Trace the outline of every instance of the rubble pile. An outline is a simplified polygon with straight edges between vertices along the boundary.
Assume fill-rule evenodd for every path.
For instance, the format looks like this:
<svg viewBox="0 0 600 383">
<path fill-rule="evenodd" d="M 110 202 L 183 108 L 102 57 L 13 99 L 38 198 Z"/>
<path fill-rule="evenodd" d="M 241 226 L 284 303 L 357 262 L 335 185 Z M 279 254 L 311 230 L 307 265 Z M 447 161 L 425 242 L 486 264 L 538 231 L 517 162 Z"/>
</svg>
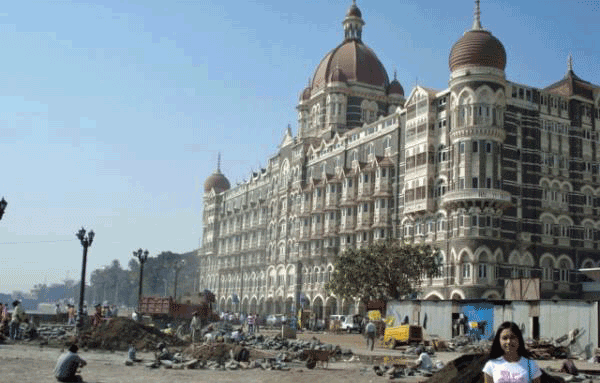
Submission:
<svg viewBox="0 0 600 383">
<path fill-rule="evenodd" d="M 144 325 L 140 323 L 124 317 L 117 317 L 110 320 L 97 327 L 82 334 L 80 341 L 80 346 L 95 349 L 115 350 L 126 351 L 131 343 L 139 350 L 145 351 L 154 350 L 156 344 L 162 342 L 169 346 L 180 346 L 186 343 L 175 337 L 162 333 L 159 329 Z"/>
<path fill-rule="evenodd" d="M 332 355 L 337 356 L 352 356 L 352 351 L 349 349 L 342 350 L 339 346 L 335 346 L 331 344 L 324 344 L 318 339 L 314 337 L 310 340 L 289 339 L 285 339 L 279 336 L 267 337 L 260 335 L 251 335 L 241 342 L 242 345 L 250 346 L 257 349 L 266 350 L 284 351 L 291 353 L 300 353 L 304 350 L 323 350 L 332 352 Z"/>
<path fill-rule="evenodd" d="M 63 326 L 54 326 L 42 325 L 37 330 L 39 336 L 48 340 L 62 340 L 66 339 L 71 335 L 73 335 L 73 330 L 69 331 Z"/>
<path fill-rule="evenodd" d="M 528 340 L 526 343 L 526 348 L 532 355 L 534 359 L 544 360 L 555 359 L 560 359 L 567 358 L 567 348 L 563 346 L 558 346 L 547 340 Z"/>
<path fill-rule="evenodd" d="M 492 341 L 486 339 L 478 340 L 474 340 L 467 336 L 458 336 L 453 338 L 446 343 L 446 350 L 458 352 L 468 354 L 485 354 L 489 353 L 491 349 Z"/>
<path fill-rule="evenodd" d="M 433 375 L 427 382 L 444 383 L 484 383 L 484 377 L 482 371 L 484 366 L 488 359 L 488 354 L 466 354 L 450 362 L 444 367 Z"/>
</svg>

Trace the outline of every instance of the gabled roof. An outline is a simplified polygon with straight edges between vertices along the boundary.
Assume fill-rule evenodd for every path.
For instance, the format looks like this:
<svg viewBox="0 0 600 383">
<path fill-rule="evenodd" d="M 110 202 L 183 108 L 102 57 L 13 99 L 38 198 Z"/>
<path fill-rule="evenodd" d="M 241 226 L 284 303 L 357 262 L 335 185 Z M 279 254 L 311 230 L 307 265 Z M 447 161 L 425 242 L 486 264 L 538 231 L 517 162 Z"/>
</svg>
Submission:
<svg viewBox="0 0 600 383">
<path fill-rule="evenodd" d="M 439 91 L 431 88 L 424 87 L 420 85 L 418 85 L 414 87 L 409 96 L 406 100 L 405 102 L 405 106 L 414 101 L 412 100 L 414 96 L 417 92 L 423 92 L 427 93 L 430 99 L 434 99 Z"/>
<path fill-rule="evenodd" d="M 561 80 L 543 89 L 550 93 L 556 94 L 563 97 L 579 96 L 594 101 L 594 91 L 600 91 L 600 86 L 593 84 L 578 77 L 571 68 L 570 68 Z"/>
<path fill-rule="evenodd" d="M 291 127 L 289 124 L 280 145 L 280 149 L 281 148 L 285 147 L 294 143 L 294 138 L 292 134 Z"/>
</svg>

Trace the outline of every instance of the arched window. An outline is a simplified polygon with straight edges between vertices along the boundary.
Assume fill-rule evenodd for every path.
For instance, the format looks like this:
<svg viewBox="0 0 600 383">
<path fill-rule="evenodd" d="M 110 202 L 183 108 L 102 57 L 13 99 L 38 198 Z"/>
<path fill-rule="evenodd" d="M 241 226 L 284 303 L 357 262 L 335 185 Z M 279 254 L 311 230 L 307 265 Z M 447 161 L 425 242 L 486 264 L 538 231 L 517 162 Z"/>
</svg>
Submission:
<svg viewBox="0 0 600 383">
<path fill-rule="evenodd" d="M 482 253 L 479 258 L 478 275 L 479 280 L 484 281 L 486 281 L 488 277 L 488 258 L 486 254 Z"/>
<path fill-rule="evenodd" d="M 569 282 L 569 263 L 565 260 L 564 259 L 560 261 L 559 265 L 559 269 L 560 281 L 563 282 Z"/>
<path fill-rule="evenodd" d="M 554 266 L 552 260 L 549 258 L 545 258 L 542 262 L 541 266 L 542 266 L 543 275 L 542 276 L 544 281 L 552 281 L 553 279 L 553 268 Z"/>
</svg>

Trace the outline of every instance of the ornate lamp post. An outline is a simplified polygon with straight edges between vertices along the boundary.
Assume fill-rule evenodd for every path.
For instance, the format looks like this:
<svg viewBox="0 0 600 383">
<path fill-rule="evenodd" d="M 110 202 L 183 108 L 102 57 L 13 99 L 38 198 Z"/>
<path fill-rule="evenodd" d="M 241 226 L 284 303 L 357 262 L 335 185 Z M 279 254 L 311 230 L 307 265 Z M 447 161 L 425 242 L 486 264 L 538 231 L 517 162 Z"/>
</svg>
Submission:
<svg viewBox="0 0 600 383">
<path fill-rule="evenodd" d="M 84 302 L 85 282 L 86 269 L 87 259 L 87 253 L 88 249 L 92 244 L 95 235 L 93 230 L 89 231 L 86 238 L 86 230 L 82 227 L 80 231 L 76 235 L 80 241 L 83 248 L 82 273 L 81 277 L 80 294 L 79 300 L 78 319 L 77 327 L 79 331 L 82 329 L 83 325 L 84 312 L 83 311 Z"/>
<path fill-rule="evenodd" d="M 144 263 L 147 261 L 149 253 L 148 250 L 142 250 L 141 248 L 136 251 L 133 251 L 133 256 L 138 258 L 138 259 L 140 263 L 140 276 L 139 280 L 138 301 L 138 311 L 140 311 L 141 307 L 142 291 L 143 271 Z"/>
<path fill-rule="evenodd" d="M 178 277 L 179 273 L 184 266 L 185 264 L 185 260 L 180 260 L 176 262 L 174 266 L 175 272 L 174 291 L 174 298 L 176 302 L 177 300 L 177 293 Z"/>
<path fill-rule="evenodd" d="M 1 220 L 6 208 L 7 204 L 8 204 L 6 200 L 5 201 L 4 196 L 1 201 L 0 199 L 0 220 Z"/>
</svg>

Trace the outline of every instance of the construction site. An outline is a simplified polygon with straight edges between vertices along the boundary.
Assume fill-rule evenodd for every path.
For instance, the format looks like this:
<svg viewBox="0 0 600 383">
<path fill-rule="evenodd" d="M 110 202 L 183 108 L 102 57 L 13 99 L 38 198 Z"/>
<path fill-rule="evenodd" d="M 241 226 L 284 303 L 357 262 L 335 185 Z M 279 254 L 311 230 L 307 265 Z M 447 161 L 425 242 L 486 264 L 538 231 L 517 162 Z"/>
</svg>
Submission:
<svg viewBox="0 0 600 383">
<path fill-rule="evenodd" d="M 178 326 L 160 326 L 148 316 L 138 321 L 122 316 L 106 318 L 99 325 L 77 332 L 75 327 L 66 325 L 51 317 L 42 322 L 31 320 L 21 326 L 22 339 L 13 341 L 0 335 L 0 364 L 6 381 L 38 382 L 55 381 L 52 372 L 57 358 L 71 343 L 79 344 L 81 357 L 89 363 L 80 370 L 85 382 L 156 382 L 164 380 L 182 382 L 210 381 L 223 382 L 294 382 L 299 380 L 321 382 L 373 382 L 390 380 L 404 382 L 484 382 L 483 367 L 489 357 L 491 343 L 491 329 L 495 328 L 494 315 L 504 314 L 496 320 L 512 320 L 520 324 L 518 302 L 503 305 L 485 302 L 486 308 L 491 304 L 491 313 L 476 309 L 484 302 L 438 303 L 413 301 L 388 304 L 386 313 L 375 311 L 368 313 L 369 319 L 378 325 L 374 350 L 367 349 L 364 335 L 360 330 L 355 333 L 341 328 L 341 317 L 330 321 L 326 329 L 318 331 L 296 328 L 298 323 L 287 323 L 250 329 L 245 321 L 218 320 L 204 325 L 194 342 L 188 330 L 189 322 L 180 319 Z M 531 338 L 524 327 L 526 346 L 543 370 L 542 382 L 600 382 L 599 349 L 589 338 L 597 336 L 597 327 L 583 327 L 574 319 L 577 315 L 597 321 L 597 302 L 588 306 L 583 304 L 578 315 L 576 305 L 571 305 L 571 319 L 563 324 L 556 323 L 555 328 L 561 332 L 561 325 L 572 326 L 571 330 L 557 336 Z M 433 366 L 428 369 L 417 368 L 419 354 L 424 352 L 430 356 Z M 447 314 L 459 318 L 446 327 L 437 324 Z M 565 361 L 572 361 L 577 370 L 566 371 L 564 367 Z M 550 303 L 541 302 L 538 306 L 543 312 Z M 451 329 L 449 334 L 442 333 L 442 327 Z M 596 310 L 594 315 L 582 310 Z M 542 332 L 547 327 L 541 322 Z"/>
</svg>

